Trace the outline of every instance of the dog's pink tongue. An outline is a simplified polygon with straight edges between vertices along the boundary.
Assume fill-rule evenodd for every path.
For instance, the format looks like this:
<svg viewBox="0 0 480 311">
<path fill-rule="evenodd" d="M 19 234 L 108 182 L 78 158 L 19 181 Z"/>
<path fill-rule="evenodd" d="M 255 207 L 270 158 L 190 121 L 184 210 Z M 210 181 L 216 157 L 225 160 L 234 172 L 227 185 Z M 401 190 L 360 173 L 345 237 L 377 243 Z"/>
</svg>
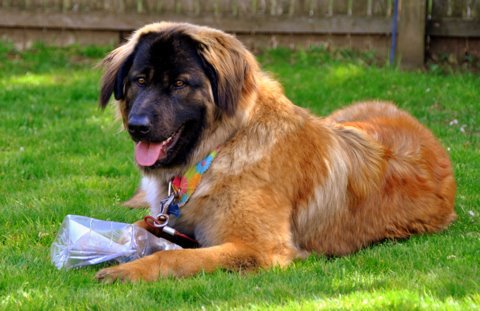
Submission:
<svg viewBox="0 0 480 311">
<path fill-rule="evenodd" d="M 161 143 L 152 143 L 140 141 L 135 147 L 135 159 L 139 165 L 147 167 L 151 166 L 155 164 L 159 158 L 163 157 L 164 152 L 163 147 Z"/>
</svg>

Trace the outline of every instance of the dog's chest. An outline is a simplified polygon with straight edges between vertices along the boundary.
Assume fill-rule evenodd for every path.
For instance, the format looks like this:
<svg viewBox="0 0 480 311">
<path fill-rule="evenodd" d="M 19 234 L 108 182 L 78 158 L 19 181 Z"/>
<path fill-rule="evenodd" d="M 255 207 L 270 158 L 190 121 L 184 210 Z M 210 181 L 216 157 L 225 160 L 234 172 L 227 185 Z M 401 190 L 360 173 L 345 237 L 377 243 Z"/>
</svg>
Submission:
<svg viewBox="0 0 480 311">
<path fill-rule="evenodd" d="M 170 215 L 169 225 L 174 227 L 177 230 L 183 233 L 194 236 L 202 246 L 211 245 L 216 242 L 216 235 L 212 233 L 215 230 L 216 224 L 221 218 L 218 212 L 218 209 L 213 208 L 214 204 L 212 201 L 216 196 L 208 191 L 211 188 L 207 177 L 206 179 L 200 183 L 193 194 L 183 206 L 179 207 L 178 213 L 178 217 L 174 215 Z"/>
<path fill-rule="evenodd" d="M 193 200 L 184 206 L 183 205 L 181 212 L 180 217 L 176 218 L 174 226 L 179 231 L 195 236 L 195 239 L 203 246 L 210 246 L 215 244 L 220 240 L 218 236 L 218 224 L 222 223 L 221 213 L 210 207 L 213 205 L 205 204 L 196 204 L 198 200 Z"/>
</svg>

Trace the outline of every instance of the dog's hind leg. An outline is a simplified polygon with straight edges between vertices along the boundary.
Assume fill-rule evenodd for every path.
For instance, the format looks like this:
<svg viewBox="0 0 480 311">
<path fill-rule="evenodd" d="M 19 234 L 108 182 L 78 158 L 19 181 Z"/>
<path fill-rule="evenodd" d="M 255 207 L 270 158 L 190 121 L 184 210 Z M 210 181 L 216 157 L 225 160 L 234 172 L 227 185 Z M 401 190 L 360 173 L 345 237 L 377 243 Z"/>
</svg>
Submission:
<svg viewBox="0 0 480 311">
<path fill-rule="evenodd" d="M 159 194 L 159 188 L 157 183 L 154 179 L 143 176 L 140 184 L 134 195 L 130 199 L 126 201 L 121 205 L 131 208 L 147 208 L 151 204 L 155 205 L 159 203 L 156 201 Z"/>
<path fill-rule="evenodd" d="M 146 208 L 148 207 L 148 203 L 146 200 L 146 194 L 144 190 L 138 189 L 132 197 L 126 201 L 121 204 L 124 206 L 130 208 Z"/>
</svg>

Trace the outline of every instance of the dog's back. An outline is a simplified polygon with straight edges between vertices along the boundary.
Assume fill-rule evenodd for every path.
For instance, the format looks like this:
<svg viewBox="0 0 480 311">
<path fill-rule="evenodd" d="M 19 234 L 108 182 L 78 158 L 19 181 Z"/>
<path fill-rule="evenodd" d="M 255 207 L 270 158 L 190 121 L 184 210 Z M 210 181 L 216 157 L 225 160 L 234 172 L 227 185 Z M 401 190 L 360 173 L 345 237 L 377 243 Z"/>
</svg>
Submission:
<svg viewBox="0 0 480 311">
<path fill-rule="evenodd" d="M 388 238 L 406 238 L 412 234 L 434 232 L 444 229 L 455 219 L 454 202 L 456 187 L 452 169 L 448 155 L 432 133 L 407 113 L 388 103 L 368 102 L 353 105 L 337 111 L 325 120 L 338 125 L 336 133 L 344 143 L 343 147 L 349 155 L 347 158 L 332 159 L 332 161 L 351 161 L 350 173 L 357 171 L 348 181 L 348 210 L 338 214 L 336 219 L 328 224 L 316 238 L 315 242 L 310 240 L 309 248 L 326 253 L 337 255 L 349 253 L 372 242 Z M 381 155 L 381 159 L 364 154 L 373 148 Z M 365 143 L 357 144 L 360 140 L 351 136 L 357 134 L 366 139 Z M 363 190 L 369 191 L 367 195 L 360 195 Z M 370 158 L 372 163 L 363 163 Z M 363 169 L 369 170 L 362 176 Z"/>
</svg>

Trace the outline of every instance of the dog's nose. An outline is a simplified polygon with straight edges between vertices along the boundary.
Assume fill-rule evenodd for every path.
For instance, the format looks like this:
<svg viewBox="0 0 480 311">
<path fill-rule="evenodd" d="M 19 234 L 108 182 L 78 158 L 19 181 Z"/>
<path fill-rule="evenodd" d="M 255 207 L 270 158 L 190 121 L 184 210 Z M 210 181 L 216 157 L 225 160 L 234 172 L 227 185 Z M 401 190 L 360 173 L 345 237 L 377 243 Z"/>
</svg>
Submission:
<svg viewBox="0 0 480 311">
<path fill-rule="evenodd" d="M 145 115 L 131 115 L 133 116 L 129 116 L 128 123 L 128 131 L 134 138 L 141 139 L 143 138 L 150 133 L 151 129 L 151 122 L 149 117 Z"/>
</svg>

